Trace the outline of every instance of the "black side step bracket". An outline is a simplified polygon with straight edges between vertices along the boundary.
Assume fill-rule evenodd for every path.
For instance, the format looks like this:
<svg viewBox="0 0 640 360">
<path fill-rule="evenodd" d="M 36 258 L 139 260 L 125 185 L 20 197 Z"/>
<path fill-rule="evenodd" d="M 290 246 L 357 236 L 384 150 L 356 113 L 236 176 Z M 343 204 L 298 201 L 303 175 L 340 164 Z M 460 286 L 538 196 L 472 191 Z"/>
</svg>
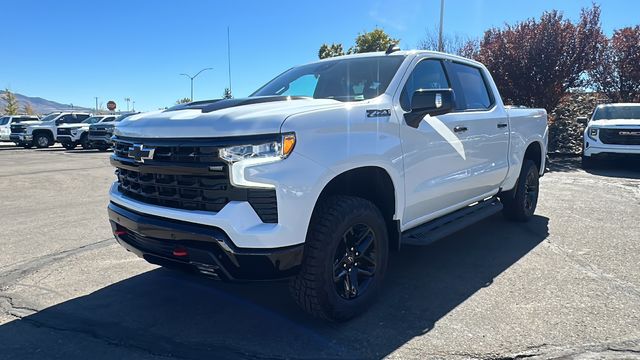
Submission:
<svg viewBox="0 0 640 360">
<path fill-rule="evenodd" d="M 466 207 L 444 216 L 403 232 L 401 239 L 402 244 L 417 245 L 427 245 L 463 229 L 477 222 L 501 211 L 503 207 L 502 203 L 495 197 L 488 199 Z"/>
</svg>

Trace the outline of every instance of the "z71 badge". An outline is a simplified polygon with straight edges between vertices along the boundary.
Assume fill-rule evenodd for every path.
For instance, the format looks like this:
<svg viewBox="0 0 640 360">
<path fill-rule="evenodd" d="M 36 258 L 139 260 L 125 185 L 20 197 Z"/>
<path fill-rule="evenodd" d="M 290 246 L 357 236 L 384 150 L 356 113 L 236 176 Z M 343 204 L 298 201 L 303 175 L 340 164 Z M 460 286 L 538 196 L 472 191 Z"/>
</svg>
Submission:
<svg viewBox="0 0 640 360">
<path fill-rule="evenodd" d="M 390 110 L 391 109 L 373 109 L 371 110 L 366 110 L 366 113 L 368 118 L 375 117 L 388 117 L 391 115 Z"/>
</svg>

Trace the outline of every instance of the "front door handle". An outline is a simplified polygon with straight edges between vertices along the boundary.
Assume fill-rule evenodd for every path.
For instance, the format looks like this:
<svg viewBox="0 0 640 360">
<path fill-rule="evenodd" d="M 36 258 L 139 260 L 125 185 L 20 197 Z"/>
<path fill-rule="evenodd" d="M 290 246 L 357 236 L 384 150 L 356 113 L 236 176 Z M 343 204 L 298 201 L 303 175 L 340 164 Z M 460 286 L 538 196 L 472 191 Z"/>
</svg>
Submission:
<svg viewBox="0 0 640 360">
<path fill-rule="evenodd" d="M 453 131 L 456 132 L 465 132 L 469 129 L 467 127 L 463 126 L 458 126 L 454 127 Z"/>
<path fill-rule="evenodd" d="M 506 123 L 498 123 L 497 126 L 499 128 L 504 128 L 508 126 L 508 124 Z"/>
</svg>

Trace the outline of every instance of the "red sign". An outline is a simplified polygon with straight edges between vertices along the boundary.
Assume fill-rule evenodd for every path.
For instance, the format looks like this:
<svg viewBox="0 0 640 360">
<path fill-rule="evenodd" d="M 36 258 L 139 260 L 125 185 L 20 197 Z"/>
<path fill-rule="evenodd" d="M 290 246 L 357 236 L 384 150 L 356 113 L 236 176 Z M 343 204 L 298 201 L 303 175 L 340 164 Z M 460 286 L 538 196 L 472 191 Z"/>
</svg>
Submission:
<svg viewBox="0 0 640 360">
<path fill-rule="evenodd" d="M 116 108 L 116 103 L 113 101 L 108 101 L 107 104 L 107 109 L 110 111 L 114 111 Z"/>
</svg>

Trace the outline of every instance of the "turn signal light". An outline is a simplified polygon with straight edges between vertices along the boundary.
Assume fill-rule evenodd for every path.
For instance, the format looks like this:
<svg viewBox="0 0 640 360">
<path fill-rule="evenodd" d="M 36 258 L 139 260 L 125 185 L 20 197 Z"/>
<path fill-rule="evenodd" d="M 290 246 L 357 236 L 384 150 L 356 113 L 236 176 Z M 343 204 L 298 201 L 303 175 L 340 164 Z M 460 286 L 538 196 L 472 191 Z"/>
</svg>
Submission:
<svg viewBox="0 0 640 360">
<path fill-rule="evenodd" d="M 180 257 L 184 257 L 188 255 L 188 253 L 187 249 L 183 248 L 175 248 L 172 253 L 173 253 L 174 256 Z"/>
<path fill-rule="evenodd" d="M 282 147 L 283 157 L 287 157 L 292 151 L 295 145 L 296 141 L 295 135 L 291 134 L 288 134 L 283 136 L 283 140 Z"/>
</svg>

